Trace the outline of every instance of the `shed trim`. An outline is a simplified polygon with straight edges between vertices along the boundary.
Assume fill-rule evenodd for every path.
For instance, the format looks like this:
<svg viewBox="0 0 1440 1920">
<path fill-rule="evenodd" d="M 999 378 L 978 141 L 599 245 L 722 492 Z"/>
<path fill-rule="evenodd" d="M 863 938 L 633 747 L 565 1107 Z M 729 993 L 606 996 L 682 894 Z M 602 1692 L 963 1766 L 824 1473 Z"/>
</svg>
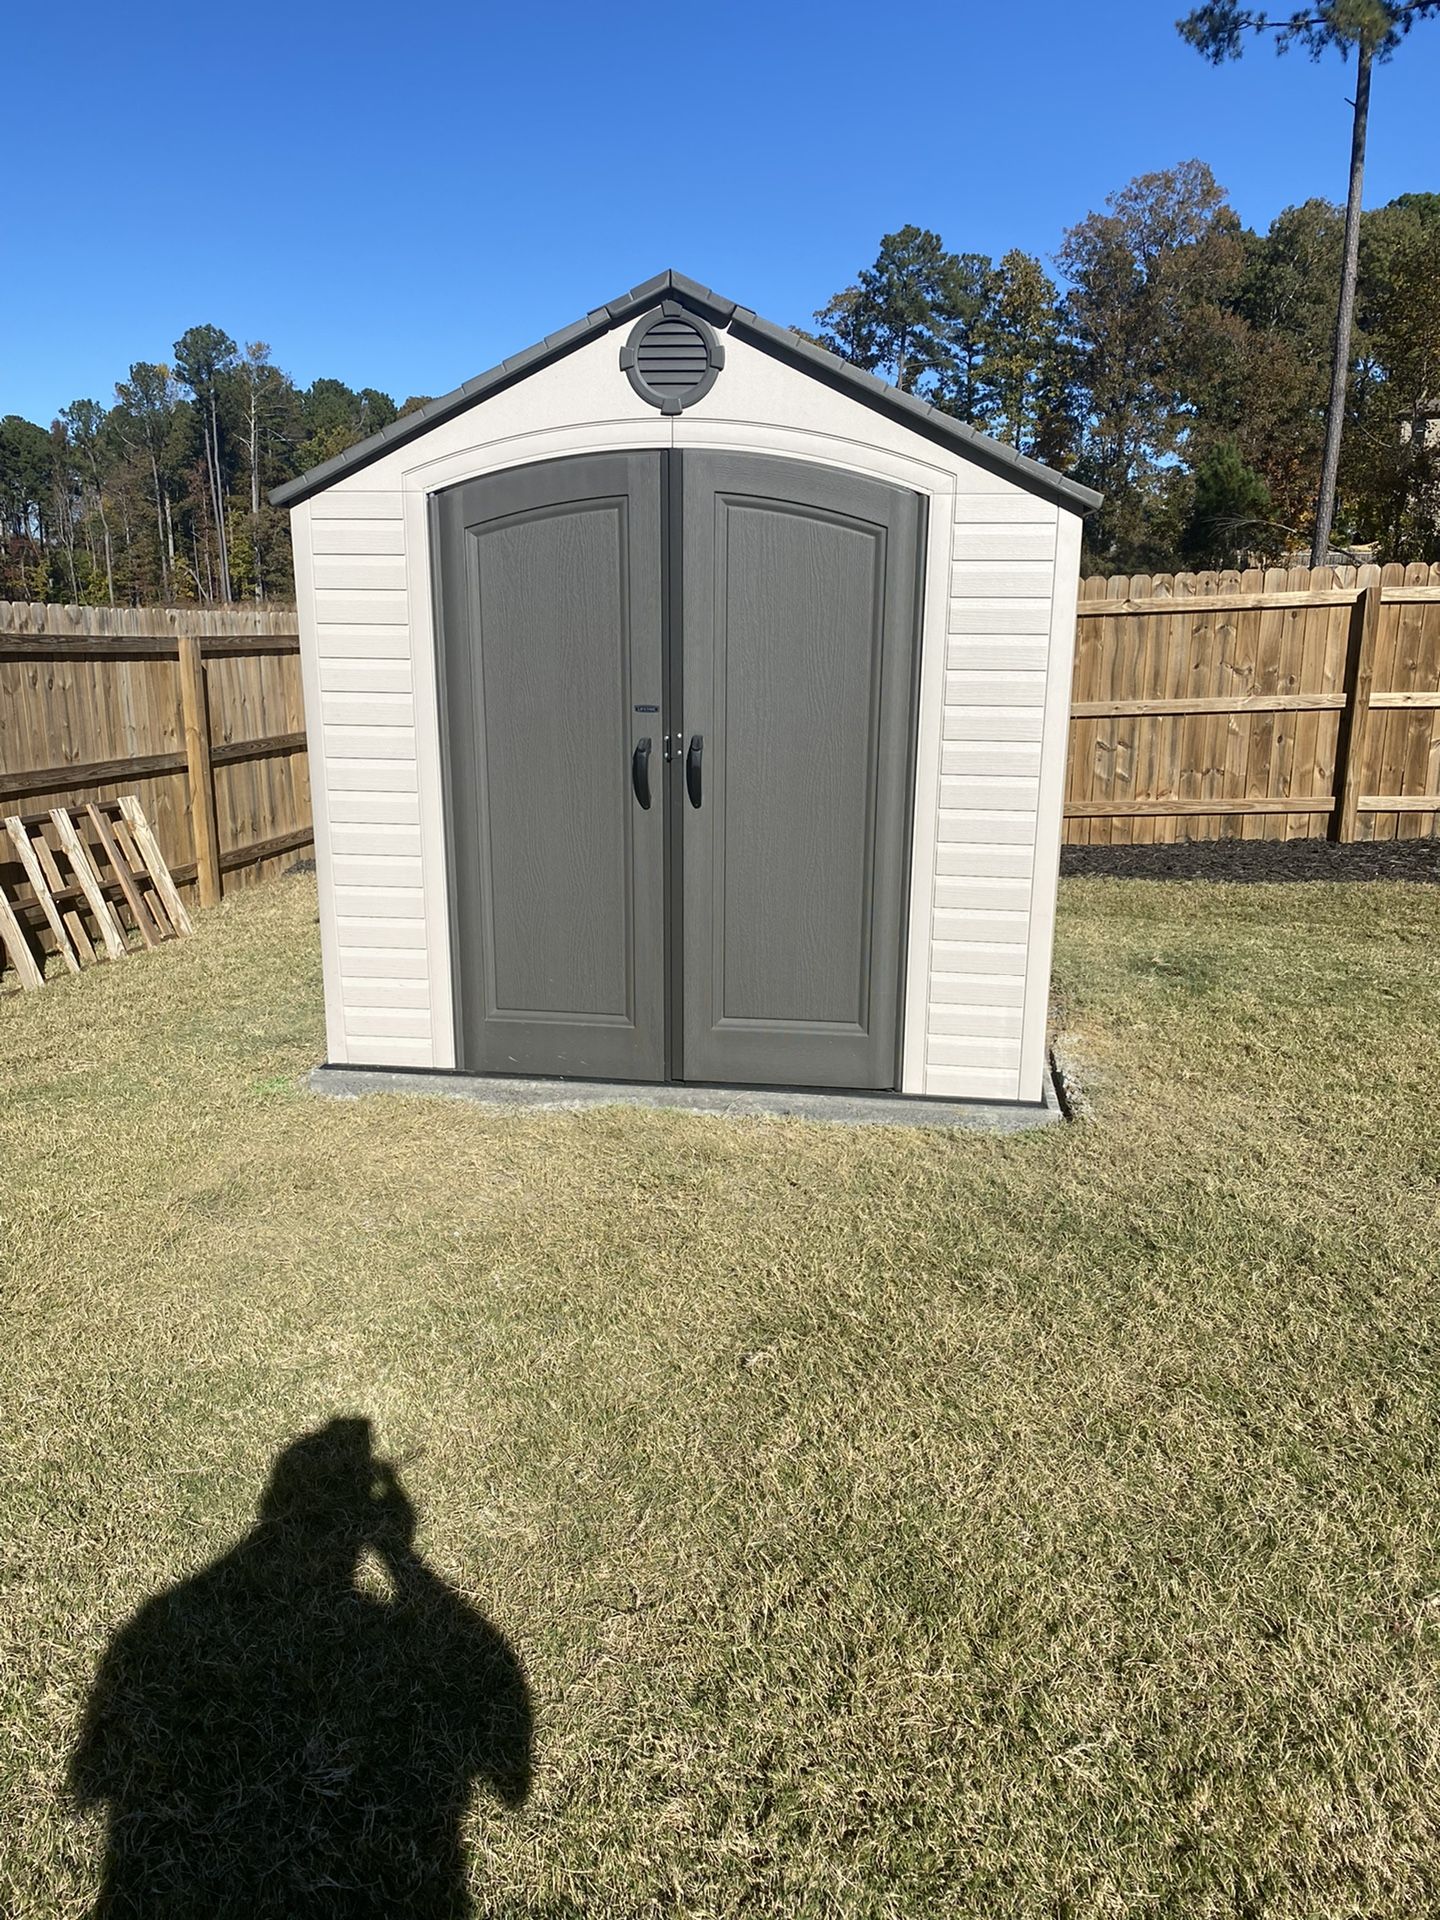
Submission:
<svg viewBox="0 0 1440 1920">
<path fill-rule="evenodd" d="M 276 507 L 294 506 L 532 374 L 580 346 L 669 298 L 763 350 L 939 443 L 955 448 L 1034 494 L 1075 512 L 1088 513 L 1100 505 L 1103 496 L 831 353 L 672 270 L 667 270 L 437 399 L 402 417 L 344 452 L 270 491 L 269 500 Z"/>
</svg>

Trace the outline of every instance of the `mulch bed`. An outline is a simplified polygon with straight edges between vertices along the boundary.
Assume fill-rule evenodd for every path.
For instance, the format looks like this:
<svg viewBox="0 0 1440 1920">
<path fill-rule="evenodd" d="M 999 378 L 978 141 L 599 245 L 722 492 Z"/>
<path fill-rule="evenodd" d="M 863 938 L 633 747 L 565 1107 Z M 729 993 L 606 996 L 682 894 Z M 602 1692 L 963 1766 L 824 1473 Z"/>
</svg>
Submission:
<svg viewBox="0 0 1440 1920">
<path fill-rule="evenodd" d="M 1314 838 L 1287 842 L 1229 840 L 1144 846 L 1067 846 L 1062 849 L 1061 870 L 1065 875 L 1104 876 L 1129 879 L 1221 881 L 1240 884 L 1324 881 L 1401 881 L 1440 885 L 1440 838 L 1361 842 L 1340 844 Z"/>
</svg>

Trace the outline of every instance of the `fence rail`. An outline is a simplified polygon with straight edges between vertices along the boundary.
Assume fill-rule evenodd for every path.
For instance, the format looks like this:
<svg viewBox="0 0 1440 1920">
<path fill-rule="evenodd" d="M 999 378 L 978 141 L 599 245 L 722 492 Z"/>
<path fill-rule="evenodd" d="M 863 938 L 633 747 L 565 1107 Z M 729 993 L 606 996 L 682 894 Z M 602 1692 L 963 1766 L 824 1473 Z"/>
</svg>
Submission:
<svg viewBox="0 0 1440 1920">
<path fill-rule="evenodd" d="M 230 886 L 263 877 L 313 840 L 295 612 L 100 609 L 0 603 L 0 810 L 42 826 L 52 809 L 137 793 L 174 877 L 208 905 Z M 0 885 L 23 878 L 0 862 Z"/>
<path fill-rule="evenodd" d="M 1440 568 L 1419 565 L 1092 579 L 1080 583 L 1064 836 L 1071 844 L 1127 844 L 1231 837 L 1368 839 L 1440 834 Z"/>
</svg>

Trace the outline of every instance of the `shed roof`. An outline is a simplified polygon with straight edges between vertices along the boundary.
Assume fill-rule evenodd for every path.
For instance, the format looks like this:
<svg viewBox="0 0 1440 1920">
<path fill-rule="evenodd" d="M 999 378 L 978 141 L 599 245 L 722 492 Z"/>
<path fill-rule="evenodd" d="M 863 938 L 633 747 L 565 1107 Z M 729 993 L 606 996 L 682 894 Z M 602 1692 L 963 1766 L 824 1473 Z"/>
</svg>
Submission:
<svg viewBox="0 0 1440 1920">
<path fill-rule="evenodd" d="M 674 300 L 704 318 L 943 445 L 957 447 L 978 463 L 999 472 L 1025 489 L 1074 511 L 1089 512 L 1100 504 L 1103 496 L 819 347 L 673 270 L 667 270 L 441 397 L 401 417 L 363 441 L 269 492 L 276 507 L 296 504 L 528 376 L 580 346 L 664 300 Z"/>
</svg>

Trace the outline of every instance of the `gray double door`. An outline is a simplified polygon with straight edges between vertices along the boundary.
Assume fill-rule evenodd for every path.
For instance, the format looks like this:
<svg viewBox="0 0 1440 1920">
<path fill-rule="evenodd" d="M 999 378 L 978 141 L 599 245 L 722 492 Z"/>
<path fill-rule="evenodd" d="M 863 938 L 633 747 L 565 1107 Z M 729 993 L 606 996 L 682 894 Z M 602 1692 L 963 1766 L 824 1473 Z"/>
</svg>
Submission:
<svg viewBox="0 0 1440 1920">
<path fill-rule="evenodd" d="M 588 455 L 489 475 L 436 496 L 433 508 L 459 1064 L 474 1072 L 798 1086 L 895 1087 L 912 768 L 913 674 L 923 508 L 917 496 L 846 473 L 752 454 L 635 452 Z"/>
</svg>

